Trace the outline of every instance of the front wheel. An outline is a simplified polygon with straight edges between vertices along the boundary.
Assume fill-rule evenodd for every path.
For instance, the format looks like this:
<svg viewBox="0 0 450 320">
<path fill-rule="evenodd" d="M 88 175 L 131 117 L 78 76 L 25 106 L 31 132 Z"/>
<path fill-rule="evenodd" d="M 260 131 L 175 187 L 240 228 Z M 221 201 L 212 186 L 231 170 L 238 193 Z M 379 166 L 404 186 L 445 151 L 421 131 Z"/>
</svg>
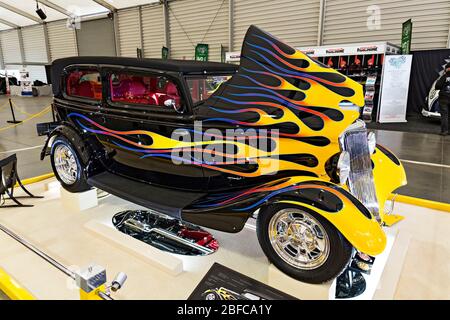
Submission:
<svg viewBox="0 0 450 320">
<path fill-rule="evenodd" d="M 221 300 L 221 296 L 216 293 L 212 291 L 208 291 L 210 292 L 205 292 L 202 294 L 202 298 L 205 300 Z"/>
<path fill-rule="evenodd" d="M 56 177 L 63 187 L 68 191 L 73 193 L 86 191 L 90 189 L 90 187 L 87 183 L 86 177 L 84 171 L 85 167 L 81 161 L 79 156 L 75 149 L 69 141 L 68 139 L 63 136 L 57 136 L 54 141 L 51 148 L 51 164 Z"/>
<path fill-rule="evenodd" d="M 257 219 L 257 234 L 259 242 L 268 259 L 279 269 L 288 275 L 302 282 L 318 284 L 326 282 L 335 278 L 344 270 L 351 258 L 353 249 L 351 245 L 339 231 L 327 220 L 319 214 L 309 209 L 294 205 L 274 204 L 261 209 Z"/>
</svg>

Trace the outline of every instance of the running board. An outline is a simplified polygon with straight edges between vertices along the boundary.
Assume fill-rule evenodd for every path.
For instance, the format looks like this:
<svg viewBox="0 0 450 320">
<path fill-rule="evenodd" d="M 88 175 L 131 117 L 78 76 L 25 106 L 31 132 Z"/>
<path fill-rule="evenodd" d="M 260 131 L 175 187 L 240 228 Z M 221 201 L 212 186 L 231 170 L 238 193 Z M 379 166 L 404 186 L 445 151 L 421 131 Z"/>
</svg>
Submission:
<svg viewBox="0 0 450 320">
<path fill-rule="evenodd" d="M 188 206 L 196 200 L 206 195 L 205 193 L 198 193 L 182 191 L 160 187 L 126 178 L 109 172 L 104 172 L 93 176 L 88 179 L 88 184 L 98 188 L 116 196 L 147 208 L 148 208 L 181 220 L 181 213 L 182 209 Z"/>
</svg>

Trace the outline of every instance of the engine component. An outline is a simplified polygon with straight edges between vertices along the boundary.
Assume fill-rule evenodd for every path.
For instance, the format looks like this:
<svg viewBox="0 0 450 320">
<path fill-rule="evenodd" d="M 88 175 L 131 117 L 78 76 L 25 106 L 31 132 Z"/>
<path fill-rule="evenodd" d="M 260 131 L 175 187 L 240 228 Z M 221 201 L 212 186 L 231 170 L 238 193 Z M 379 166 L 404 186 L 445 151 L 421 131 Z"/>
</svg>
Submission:
<svg viewBox="0 0 450 320">
<path fill-rule="evenodd" d="M 117 213 L 112 220 L 115 227 L 120 231 L 159 249 L 173 253 L 185 255 L 207 255 L 215 252 L 219 247 L 218 243 L 210 233 L 199 227 L 154 211 L 134 210 L 130 210 Z"/>
<path fill-rule="evenodd" d="M 366 282 L 361 272 L 355 270 L 351 268 L 347 268 L 337 279 L 336 286 L 336 299 L 347 299 L 356 297 L 360 295 L 365 291 L 366 287 Z"/>
</svg>

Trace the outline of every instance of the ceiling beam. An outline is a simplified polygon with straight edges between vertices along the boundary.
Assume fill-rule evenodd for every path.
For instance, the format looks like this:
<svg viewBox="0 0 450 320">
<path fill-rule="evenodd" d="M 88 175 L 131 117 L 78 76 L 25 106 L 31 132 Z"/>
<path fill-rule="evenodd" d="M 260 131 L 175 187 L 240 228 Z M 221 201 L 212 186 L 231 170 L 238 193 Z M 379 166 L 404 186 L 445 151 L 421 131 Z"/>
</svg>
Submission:
<svg viewBox="0 0 450 320">
<path fill-rule="evenodd" d="M 12 28 L 19 28 L 19 26 L 11 22 L 5 20 L 1 18 L 0 19 L 0 23 L 1 23 L 8 26 Z"/>
<path fill-rule="evenodd" d="M 103 0 L 91 0 L 103 7 L 107 9 L 111 12 L 113 12 L 117 11 L 117 8 L 107 1 Z"/>
<path fill-rule="evenodd" d="M 67 16 L 70 16 L 66 9 L 58 5 L 53 3 L 53 2 L 46 0 L 38 0 L 39 4 L 45 5 L 46 6 Z"/>
<path fill-rule="evenodd" d="M 38 23 L 42 23 L 43 21 L 37 17 L 35 16 L 10 5 L 0 1 L 0 7 L 15 13 L 33 21 Z"/>
</svg>

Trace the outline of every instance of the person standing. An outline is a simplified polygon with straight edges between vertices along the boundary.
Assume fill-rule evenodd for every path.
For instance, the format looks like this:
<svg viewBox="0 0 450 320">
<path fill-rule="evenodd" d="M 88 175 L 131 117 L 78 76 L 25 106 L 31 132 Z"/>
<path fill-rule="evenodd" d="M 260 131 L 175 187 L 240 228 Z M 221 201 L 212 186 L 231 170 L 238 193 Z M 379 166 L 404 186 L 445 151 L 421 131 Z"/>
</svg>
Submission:
<svg viewBox="0 0 450 320">
<path fill-rule="evenodd" d="M 444 74 L 440 77 L 436 83 L 435 88 L 436 90 L 440 90 L 439 95 L 439 102 L 441 118 L 441 135 L 445 136 L 449 134 L 449 129 L 450 115 L 449 111 L 450 105 L 450 63 L 448 63 L 445 68 Z"/>
</svg>

